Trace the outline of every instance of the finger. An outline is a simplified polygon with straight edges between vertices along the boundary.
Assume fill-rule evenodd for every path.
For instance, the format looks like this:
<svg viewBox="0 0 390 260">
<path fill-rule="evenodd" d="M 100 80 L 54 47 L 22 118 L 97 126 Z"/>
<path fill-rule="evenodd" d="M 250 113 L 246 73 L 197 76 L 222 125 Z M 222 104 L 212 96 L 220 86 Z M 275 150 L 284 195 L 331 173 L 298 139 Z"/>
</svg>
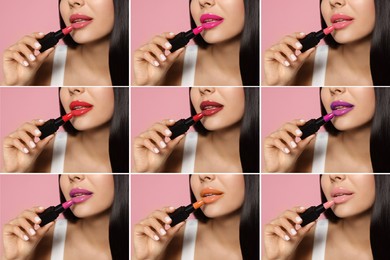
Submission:
<svg viewBox="0 0 390 260">
<path fill-rule="evenodd" d="M 288 148 L 284 142 L 283 142 L 277 137 L 269 136 L 271 137 L 266 138 L 265 141 L 265 148 L 271 148 L 275 147 L 282 151 L 283 153 L 288 154 L 290 153 L 290 149 Z"/>
<path fill-rule="evenodd" d="M 28 235 L 18 226 L 10 224 L 6 224 L 3 229 L 3 232 L 4 236 L 12 236 L 14 235 L 18 237 L 24 241 L 28 241 L 30 239 Z"/>
<path fill-rule="evenodd" d="M 149 52 L 156 58 L 160 60 L 160 62 L 162 62 L 166 61 L 167 58 L 166 57 L 161 49 L 161 47 L 155 44 L 149 44 Z"/>
<path fill-rule="evenodd" d="M 279 134 L 279 139 L 289 146 L 293 149 L 294 149 L 298 146 L 297 145 L 294 140 L 288 132 L 281 130 L 280 132 L 279 130 L 278 136 Z"/>
<path fill-rule="evenodd" d="M 36 60 L 36 56 L 34 55 L 32 50 L 27 46 L 26 45 L 25 43 L 21 42 L 16 45 L 18 46 L 15 46 L 17 52 L 21 53 L 25 58 L 26 59 L 28 60 L 30 64 Z"/>
<path fill-rule="evenodd" d="M 36 232 L 32 225 L 30 221 L 28 221 L 25 217 L 21 216 L 14 222 L 15 224 L 16 225 L 22 228 L 23 228 L 24 232 L 30 237 L 36 235 Z"/>
<path fill-rule="evenodd" d="M 4 52 L 4 58 L 3 58 L 5 62 L 8 61 L 12 61 L 14 60 L 20 64 L 25 67 L 28 67 L 29 65 L 28 61 L 22 56 L 19 52 L 11 50 L 8 50 Z"/>
<path fill-rule="evenodd" d="M 142 137 L 143 141 L 143 146 L 145 147 L 152 152 L 156 154 L 160 153 L 160 150 L 156 147 L 154 143 L 150 142 L 152 141 L 148 139 L 143 139 Z"/>
<path fill-rule="evenodd" d="M 149 237 L 155 241 L 159 241 L 160 239 L 158 235 L 148 226 L 145 226 L 141 224 L 136 224 L 134 228 L 134 235 L 137 236 L 144 236 L 144 234 Z"/>
<path fill-rule="evenodd" d="M 152 65 L 156 67 L 160 66 L 160 63 L 156 60 L 154 56 L 150 55 L 152 54 L 148 52 L 144 52 L 143 55 L 144 60 L 145 60 L 151 64 Z"/>
<path fill-rule="evenodd" d="M 18 139 L 20 139 L 25 145 L 29 147 L 29 149 L 33 149 L 37 146 L 36 145 L 31 136 L 24 130 L 18 130 L 17 133 Z"/>
</svg>

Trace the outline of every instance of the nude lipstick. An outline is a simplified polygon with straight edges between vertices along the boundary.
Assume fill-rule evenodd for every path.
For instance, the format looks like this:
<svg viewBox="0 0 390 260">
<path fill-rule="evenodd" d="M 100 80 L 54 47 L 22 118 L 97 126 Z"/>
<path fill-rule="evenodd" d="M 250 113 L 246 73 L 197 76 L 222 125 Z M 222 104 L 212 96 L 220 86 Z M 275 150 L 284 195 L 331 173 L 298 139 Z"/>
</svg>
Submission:
<svg viewBox="0 0 390 260">
<path fill-rule="evenodd" d="M 37 41 L 41 44 L 42 48 L 39 50 L 41 53 L 54 46 L 58 43 L 60 39 L 61 39 L 71 32 L 73 30 L 73 26 L 72 25 L 62 29 L 61 29 L 56 32 L 51 32 L 45 35 L 44 38 L 43 38 Z"/>
<path fill-rule="evenodd" d="M 202 118 L 203 118 L 204 114 L 202 113 L 200 113 L 196 115 L 188 118 L 186 119 L 181 119 L 176 122 L 173 126 L 168 127 L 172 134 L 170 137 L 171 141 L 172 140 L 188 131 L 188 129 Z"/>
<path fill-rule="evenodd" d="M 317 32 L 313 32 L 309 33 L 306 37 L 300 40 L 299 40 L 302 45 L 303 46 L 301 50 L 300 50 L 302 53 L 316 46 L 320 41 L 322 39 L 327 35 L 331 33 L 335 28 L 333 25 Z"/>
<path fill-rule="evenodd" d="M 319 218 L 320 214 L 326 211 L 326 210 L 334 205 L 334 201 L 328 201 L 327 203 L 321 204 L 317 206 L 313 206 L 309 207 L 306 211 L 300 214 L 299 214 L 302 219 L 302 223 L 299 225 L 303 227 Z"/>
<path fill-rule="evenodd" d="M 169 51 L 172 53 L 181 48 L 187 45 L 190 40 L 200 33 L 205 29 L 203 25 L 201 25 L 194 29 L 192 29 L 186 32 L 181 32 L 177 34 L 174 38 L 169 40 L 169 42 L 172 46 L 172 47 Z"/>
<path fill-rule="evenodd" d="M 204 205 L 206 203 L 202 200 L 201 200 L 187 206 L 182 206 L 178 208 L 172 213 L 168 214 L 172 221 L 170 225 L 172 227 L 187 219 L 191 213 L 192 213 L 197 209 Z"/>
<path fill-rule="evenodd" d="M 302 126 L 299 127 L 299 128 L 302 132 L 302 136 L 300 137 L 302 140 L 315 133 L 320 129 L 320 127 L 332 119 L 335 115 L 333 112 L 321 117 L 320 117 L 316 119 L 312 119 L 308 121 Z"/>
<path fill-rule="evenodd" d="M 38 214 L 39 218 L 41 219 L 41 223 L 39 225 L 42 227 L 58 218 L 58 216 L 75 203 L 73 200 L 69 200 L 69 201 L 63 203 L 56 206 L 52 206 L 48 208 L 43 212 Z"/>
<path fill-rule="evenodd" d="M 40 137 L 38 137 L 42 140 L 48 136 L 56 132 L 59 128 L 61 126 L 71 119 L 74 116 L 72 112 L 70 113 L 69 113 L 56 119 L 51 119 L 45 122 L 45 124 L 41 126 L 38 126 L 38 128 L 41 132 L 42 133 Z"/>
</svg>

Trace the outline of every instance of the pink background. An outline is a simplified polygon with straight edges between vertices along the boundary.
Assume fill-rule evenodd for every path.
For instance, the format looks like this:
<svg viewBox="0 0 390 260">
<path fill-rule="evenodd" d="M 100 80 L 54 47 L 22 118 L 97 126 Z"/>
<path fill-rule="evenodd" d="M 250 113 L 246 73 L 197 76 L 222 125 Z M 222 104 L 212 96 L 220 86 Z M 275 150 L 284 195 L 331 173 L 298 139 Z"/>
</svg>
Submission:
<svg viewBox="0 0 390 260">
<path fill-rule="evenodd" d="M 0 88 L 0 138 L 1 148 L 3 142 L 4 137 L 14 131 L 25 122 L 29 122 L 33 119 L 42 119 L 47 120 L 51 118 L 56 118 L 60 116 L 59 107 L 58 88 L 50 87 L 42 87 L 38 88 L 28 87 L 14 87 L 12 88 Z M 0 169 L 2 169 L 3 158 L 2 149 L 0 149 L 1 160 L 0 161 Z"/>
<path fill-rule="evenodd" d="M 14 0 L 12 1 L 2 1 L 2 6 L 0 9 L 0 33 L 1 37 L 0 46 L 0 53 L 3 53 L 4 50 L 14 44 L 24 36 L 36 32 L 42 32 L 46 33 L 60 29 L 59 23 L 58 0 L 52 0 L 29 1 L 21 0 Z M 0 83 L 3 79 L 2 60 L 1 58 L 0 63 L 1 68 L 0 73 Z"/>
<path fill-rule="evenodd" d="M 3 230 L 3 226 L 11 220 L 15 218 L 23 211 L 32 207 L 39 206 L 47 207 L 60 204 L 59 196 L 58 175 L 0 175 L 0 220 L 1 230 Z M 2 235 L 0 238 L 0 255 L 2 255 L 3 246 Z"/>
</svg>

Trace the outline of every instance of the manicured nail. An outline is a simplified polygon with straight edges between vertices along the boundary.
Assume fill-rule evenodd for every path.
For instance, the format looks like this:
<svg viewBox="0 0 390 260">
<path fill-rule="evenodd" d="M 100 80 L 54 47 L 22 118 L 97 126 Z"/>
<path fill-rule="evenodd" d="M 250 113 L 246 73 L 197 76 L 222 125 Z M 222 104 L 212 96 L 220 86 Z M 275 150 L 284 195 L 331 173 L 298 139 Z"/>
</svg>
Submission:
<svg viewBox="0 0 390 260">
<path fill-rule="evenodd" d="M 157 67 L 159 66 L 159 63 L 157 61 L 153 61 L 153 65 Z"/>
<path fill-rule="evenodd" d="M 36 234 L 35 230 L 31 228 L 30 230 L 29 228 L 29 232 L 31 235 L 35 235 Z"/>
<path fill-rule="evenodd" d="M 165 227 L 164 225 L 165 230 L 168 230 L 172 227 L 169 225 L 165 224 Z"/>
<path fill-rule="evenodd" d="M 160 234 L 163 235 L 167 234 L 166 233 L 166 232 L 162 227 L 160 230 Z"/>
<path fill-rule="evenodd" d="M 169 207 L 170 212 L 171 211 L 175 210 L 175 208 L 173 207 Z"/>
<path fill-rule="evenodd" d="M 153 148 L 154 153 L 158 154 L 159 152 L 160 151 L 156 148 Z"/>
<path fill-rule="evenodd" d="M 160 54 L 159 58 L 160 58 L 161 61 L 165 61 L 166 59 L 165 55 L 164 54 Z"/>
<path fill-rule="evenodd" d="M 292 55 L 291 53 L 290 58 L 292 61 L 296 61 L 297 59 L 297 58 L 293 53 Z"/>
<path fill-rule="evenodd" d="M 171 222 L 171 218 L 169 217 L 165 217 L 164 220 L 166 223 L 170 223 Z"/>
<path fill-rule="evenodd" d="M 29 240 L 29 237 L 26 235 L 24 235 L 23 238 L 26 242 L 27 241 Z"/>
<path fill-rule="evenodd" d="M 298 33 L 302 36 L 303 36 L 307 35 L 303 32 Z"/>
<path fill-rule="evenodd" d="M 291 140 L 290 145 L 292 148 L 296 148 L 297 146 L 297 145 L 293 140 L 292 142 Z"/>
<path fill-rule="evenodd" d="M 288 67 L 289 65 L 290 67 L 290 63 L 288 61 L 284 61 L 284 65 Z"/>
<path fill-rule="evenodd" d="M 299 50 L 296 50 L 295 53 L 296 56 L 298 56 L 303 53 Z"/>
<path fill-rule="evenodd" d="M 34 55 L 37 56 L 41 53 L 40 52 L 39 50 L 34 50 Z"/>
<path fill-rule="evenodd" d="M 301 225 L 296 224 L 295 227 L 295 228 L 297 231 L 301 229 Z"/>
<path fill-rule="evenodd" d="M 29 144 L 31 148 L 35 148 L 36 146 L 36 144 L 32 141 L 30 141 Z"/>
<path fill-rule="evenodd" d="M 172 123 L 176 121 L 173 119 L 169 119 L 169 123 L 170 122 Z"/>
<path fill-rule="evenodd" d="M 292 228 L 290 231 L 290 232 L 293 236 L 297 234 L 296 230 Z"/>
<path fill-rule="evenodd" d="M 35 224 L 34 227 L 35 230 L 37 230 L 41 227 L 39 225 Z"/>
<path fill-rule="evenodd" d="M 30 153 L 28 152 L 30 151 L 26 148 L 23 148 L 23 152 L 26 154 Z"/>
<path fill-rule="evenodd" d="M 41 119 L 37 120 L 42 123 L 46 121 L 42 119 Z"/>
<path fill-rule="evenodd" d="M 23 66 L 28 67 L 29 65 L 30 64 L 26 61 L 23 61 L 22 64 Z"/>
<path fill-rule="evenodd" d="M 295 220 L 300 223 L 301 221 L 302 223 L 302 221 L 301 217 L 296 217 Z"/>
<path fill-rule="evenodd" d="M 39 223 L 41 220 L 38 216 L 34 218 L 35 223 Z M 40 209 L 41 209 L 41 208 L 40 207 Z M 43 208 L 42 207 L 42 209 L 43 209 Z"/>
<path fill-rule="evenodd" d="M 174 32 L 170 32 L 169 34 L 170 36 L 174 36 L 176 34 Z"/>
<path fill-rule="evenodd" d="M 295 45 L 297 48 L 302 48 L 303 47 L 301 43 L 300 42 L 296 42 Z"/>
<path fill-rule="evenodd" d="M 156 235 L 154 235 L 154 240 L 158 241 L 159 239 L 160 238 Z"/>
<path fill-rule="evenodd" d="M 165 142 L 161 141 L 160 142 L 159 144 L 161 148 L 165 148 L 166 146 Z"/>
<path fill-rule="evenodd" d="M 173 133 L 168 129 L 167 129 L 163 132 L 167 135 L 171 135 Z"/>
<path fill-rule="evenodd" d="M 31 55 L 30 53 L 29 58 L 31 61 L 35 61 L 36 59 L 36 58 L 32 53 Z"/>
<path fill-rule="evenodd" d="M 290 237 L 286 235 L 285 234 L 284 239 L 287 241 L 291 240 L 290 239 Z"/>
<path fill-rule="evenodd" d="M 40 48 L 41 46 L 42 45 L 38 42 L 35 42 L 34 45 L 35 48 Z"/>
<path fill-rule="evenodd" d="M 34 130 L 35 135 L 37 135 L 41 134 L 41 131 L 37 129 Z"/>
<path fill-rule="evenodd" d="M 297 135 L 302 135 L 302 131 L 300 129 L 296 129 L 295 132 Z"/>
<path fill-rule="evenodd" d="M 42 32 L 37 33 L 41 36 L 44 36 L 46 34 Z"/>
<path fill-rule="evenodd" d="M 173 46 L 168 42 L 167 42 L 163 45 L 167 48 L 171 48 Z"/>
<path fill-rule="evenodd" d="M 283 151 L 287 154 L 291 153 L 289 152 L 291 151 L 287 148 L 284 148 Z"/>
</svg>

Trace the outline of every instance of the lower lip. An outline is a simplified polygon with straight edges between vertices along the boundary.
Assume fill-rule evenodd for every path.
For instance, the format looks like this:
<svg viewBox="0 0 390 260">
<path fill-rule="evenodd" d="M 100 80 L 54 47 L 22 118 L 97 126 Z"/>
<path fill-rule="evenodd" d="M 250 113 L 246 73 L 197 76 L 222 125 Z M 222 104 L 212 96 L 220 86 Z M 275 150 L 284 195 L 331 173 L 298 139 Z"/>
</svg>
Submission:
<svg viewBox="0 0 390 260">
<path fill-rule="evenodd" d="M 350 25 L 353 21 L 351 20 L 348 21 L 338 22 L 332 24 L 336 30 L 339 30 L 344 28 Z"/>
<path fill-rule="evenodd" d="M 88 108 L 79 109 L 75 110 L 71 110 L 73 111 L 71 112 L 73 116 L 80 116 L 87 113 L 91 110 L 92 110 L 92 107 L 88 107 Z"/>
<path fill-rule="evenodd" d="M 222 20 L 217 20 L 219 21 L 210 22 L 202 23 L 202 25 L 204 28 L 204 29 L 208 30 L 216 27 L 224 21 Z"/>
<path fill-rule="evenodd" d="M 93 20 L 89 20 L 87 21 L 72 23 L 72 27 L 75 29 L 80 29 L 85 27 L 91 23 L 92 21 Z"/>
<path fill-rule="evenodd" d="M 346 107 L 346 108 L 334 110 L 331 112 L 336 116 L 342 116 L 346 114 L 352 110 L 354 108 L 352 107 Z"/>
<path fill-rule="evenodd" d="M 223 107 L 217 107 L 210 109 L 202 110 L 202 114 L 205 116 L 209 116 L 213 115 L 217 113 L 223 109 Z"/>
<path fill-rule="evenodd" d="M 214 202 L 220 199 L 223 195 L 222 194 L 220 195 L 215 195 L 204 197 L 202 199 L 205 204 L 213 203 Z"/>
<path fill-rule="evenodd" d="M 72 199 L 73 202 L 77 204 L 80 203 L 84 202 L 92 197 L 92 193 L 91 195 L 85 195 L 74 197 Z"/>
<path fill-rule="evenodd" d="M 345 195 L 334 197 L 331 199 L 333 200 L 335 204 L 341 204 L 346 202 L 352 198 L 353 196 L 353 194 L 349 195 Z"/>
</svg>

